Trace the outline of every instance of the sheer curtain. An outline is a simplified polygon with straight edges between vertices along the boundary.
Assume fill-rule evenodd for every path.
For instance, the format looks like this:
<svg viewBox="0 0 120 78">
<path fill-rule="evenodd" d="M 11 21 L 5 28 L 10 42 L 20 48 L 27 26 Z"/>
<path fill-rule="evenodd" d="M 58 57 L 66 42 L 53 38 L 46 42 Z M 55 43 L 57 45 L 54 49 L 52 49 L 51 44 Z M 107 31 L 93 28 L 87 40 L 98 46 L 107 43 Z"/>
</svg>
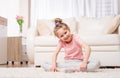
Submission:
<svg viewBox="0 0 120 78">
<path fill-rule="evenodd" d="M 114 15 L 118 14 L 118 0 L 31 0 L 31 22 L 32 20 L 31 25 L 33 26 L 35 25 L 36 19 L 49 19 L 58 17 L 63 18 L 75 17 L 77 18 L 81 16 L 99 17 L 105 16 Z"/>
</svg>

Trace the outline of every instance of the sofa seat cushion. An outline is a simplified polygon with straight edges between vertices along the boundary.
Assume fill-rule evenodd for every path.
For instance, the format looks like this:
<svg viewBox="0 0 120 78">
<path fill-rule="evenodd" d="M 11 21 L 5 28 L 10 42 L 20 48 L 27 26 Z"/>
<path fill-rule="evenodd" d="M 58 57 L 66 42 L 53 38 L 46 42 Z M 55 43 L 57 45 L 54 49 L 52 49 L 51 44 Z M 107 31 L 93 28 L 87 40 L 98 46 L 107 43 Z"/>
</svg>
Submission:
<svg viewBox="0 0 120 78">
<path fill-rule="evenodd" d="M 46 53 L 47 52 L 52 53 L 56 50 L 56 46 L 54 47 L 35 47 L 34 50 L 39 53 L 40 52 L 41 53 L 42 52 Z M 64 49 L 61 49 L 61 52 L 64 52 Z"/>
<path fill-rule="evenodd" d="M 116 34 L 109 34 L 107 35 L 100 35 L 96 36 L 92 35 L 93 36 L 89 35 L 91 36 L 81 36 L 82 40 L 91 46 L 105 46 L 116 45 L 120 45 L 120 35 Z"/>
<path fill-rule="evenodd" d="M 112 45 L 114 46 L 110 45 L 112 46 L 91 46 L 91 51 L 94 52 L 120 52 L 120 45 Z"/>
<path fill-rule="evenodd" d="M 83 40 L 85 42 L 89 45 L 91 46 L 91 50 L 94 52 L 102 52 L 103 51 L 108 52 L 112 52 L 112 51 L 116 52 L 120 51 L 120 35 L 114 34 L 110 35 L 105 35 L 91 36 L 86 36 L 82 37 L 84 36 L 81 37 Z M 35 49 L 35 51 L 40 52 L 44 52 L 42 51 L 47 52 L 49 52 L 47 51 L 53 52 L 55 49 L 58 42 L 58 38 L 54 36 L 38 36 L 40 37 L 35 37 L 34 43 Z"/>
<path fill-rule="evenodd" d="M 82 40 L 88 44 L 88 45 L 93 46 L 105 46 L 116 45 L 120 45 L 120 35 L 116 34 L 108 34 L 110 35 L 105 35 L 91 36 L 81 36 Z M 49 47 L 47 46 L 53 47 L 51 46 L 56 46 L 58 42 L 58 38 L 54 36 L 37 36 L 39 37 L 35 37 L 34 42 L 34 46 L 40 46 L 43 47 L 41 46 L 45 47 Z"/>
<path fill-rule="evenodd" d="M 58 38 L 54 36 L 38 36 L 34 38 L 34 46 L 38 46 L 41 47 L 39 46 L 44 47 L 45 46 L 46 47 L 51 46 L 49 47 L 56 46 L 58 42 Z"/>
</svg>

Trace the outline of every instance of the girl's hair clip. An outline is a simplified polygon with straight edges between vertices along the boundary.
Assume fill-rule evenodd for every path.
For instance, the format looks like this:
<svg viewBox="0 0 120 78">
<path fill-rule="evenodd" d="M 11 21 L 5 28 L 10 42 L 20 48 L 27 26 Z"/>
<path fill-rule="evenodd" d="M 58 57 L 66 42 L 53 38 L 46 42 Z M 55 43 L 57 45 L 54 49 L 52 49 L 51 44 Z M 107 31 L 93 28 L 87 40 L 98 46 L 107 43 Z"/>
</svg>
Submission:
<svg viewBox="0 0 120 78">
<path fill-rule="evenodd" d="M 55 24 L 57 27 L 60 23 L 61 22 L 56 22 Z"/>
</svg>

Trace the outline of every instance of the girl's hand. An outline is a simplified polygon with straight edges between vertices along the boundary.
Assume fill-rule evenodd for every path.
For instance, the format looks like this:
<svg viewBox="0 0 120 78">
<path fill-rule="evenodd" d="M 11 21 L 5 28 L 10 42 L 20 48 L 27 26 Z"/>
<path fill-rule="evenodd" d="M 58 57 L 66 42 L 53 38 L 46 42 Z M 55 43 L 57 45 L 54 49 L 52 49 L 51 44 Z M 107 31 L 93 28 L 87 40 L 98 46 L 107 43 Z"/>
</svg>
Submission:
<svg viewBox="0 0 120 78">
<path fill-rule="evenodd" d="M 82 62 L 81 66 L 80 67 L 80 71 L 86 71 L 87 67 L 87 62 Z"/>
<path fill-rule="evenodd" d="M 50 71 L 55 72 L 59 71 L 58 70 L 58 67 L 57 69 L 56 65 L 53 65 L 50 70 Z"/>
</svg>

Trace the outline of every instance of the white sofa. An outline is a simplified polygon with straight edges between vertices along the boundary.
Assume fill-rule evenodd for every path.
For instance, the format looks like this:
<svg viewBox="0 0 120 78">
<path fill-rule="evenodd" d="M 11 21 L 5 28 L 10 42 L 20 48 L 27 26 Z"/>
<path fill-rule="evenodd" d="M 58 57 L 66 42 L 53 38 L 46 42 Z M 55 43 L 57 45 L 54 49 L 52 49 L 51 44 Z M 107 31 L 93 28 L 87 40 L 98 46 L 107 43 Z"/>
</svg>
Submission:
<svg viewBox="0 0 120 78">
<path fill-rule="evenodd" d="M 115 15 L 117 16 L 108 16 L 99 18 L 89 17 L 80 17 L 80 18 L 76 20 L 77 19 L 70 17 L 72 18 L 63 18 L 63 22 L 67 23 L 70 28 L 71 28 L 71 32 L 75 34 L 79 34 L 83 40 L 84 41 L 90 45 L 91 47 L 92 52 L 91 53 L 90 59 L 100 60 L 101 64 L 101 66 L 120 66 L 120 25 L 120 15 Z M 28 56 L 30 63 L 34 63 L 35 66 L 40 66 L 41 62 L 44 61 L 48 60 L 51 61 L 51 57 L 53 53 L 55 50 L 57 44 L 58 38 L 55 37 L 53 33 L 53 29 L 55 25 L 53 20 L 39 19 L 37 22 L 36 26 L 32 26 L 28 31 L 27 40 L 27 50 Z M 59 56 L 58 61 L 62 61 L 64 56 L 63 54 L 64 50 L 62 50 L 60 55 Z"/>
</svg>

